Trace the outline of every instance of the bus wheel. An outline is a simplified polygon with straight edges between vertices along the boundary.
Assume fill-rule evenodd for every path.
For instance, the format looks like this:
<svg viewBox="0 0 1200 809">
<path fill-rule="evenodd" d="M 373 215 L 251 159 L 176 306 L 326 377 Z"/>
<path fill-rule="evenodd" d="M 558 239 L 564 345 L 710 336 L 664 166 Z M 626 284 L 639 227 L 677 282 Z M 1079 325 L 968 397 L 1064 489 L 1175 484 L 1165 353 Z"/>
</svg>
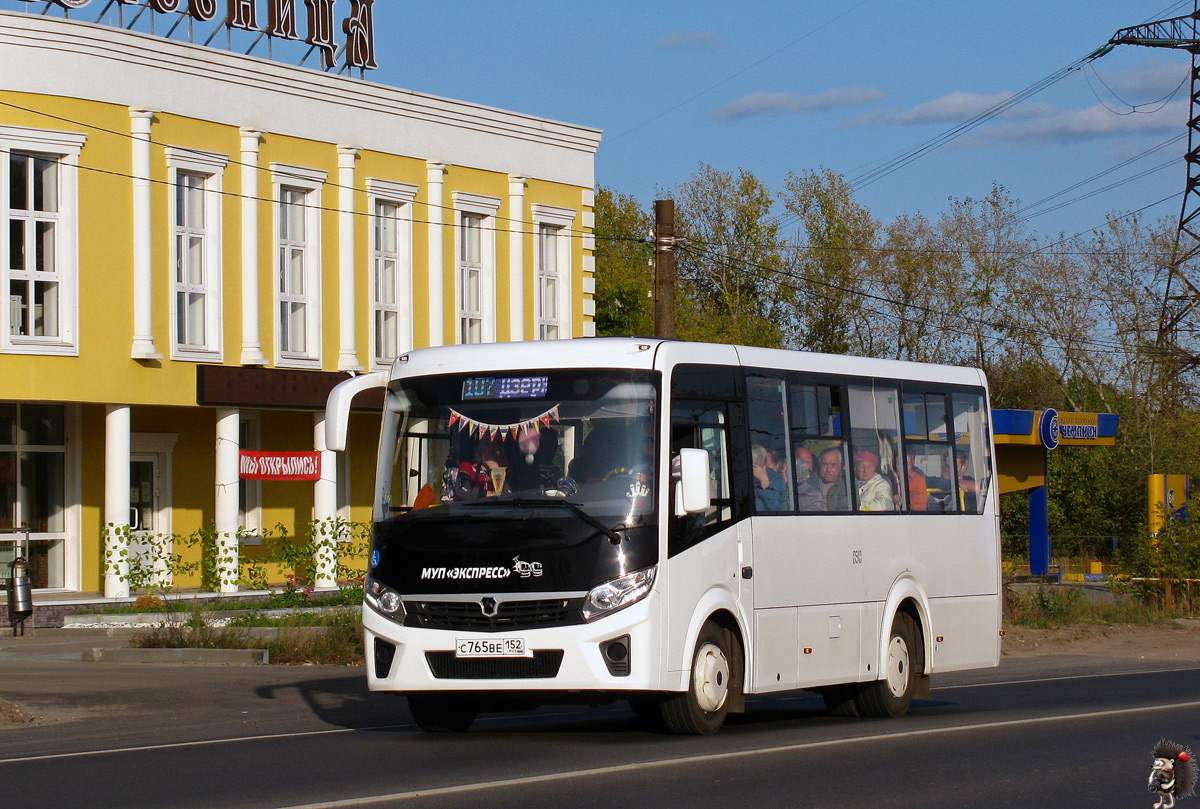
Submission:
<svg viewBox="0 0 1200 809">
<path fill-rule="evenodd" d="M 474 700 L 465 695 L 439 694 L 410 694 L 407 699 L 412 717 L 420 729 L 426 732 L 464 732 L 473 724 L 477 715 L 477 708 Z"/>
<path fill-rule="evenodd" d="M 913 698 L 918 678 L 923 670 L 923 652 L 915 622 L 909 614 L 901 612 L 894 619 L 884 661 L 885 678 L 866 685 L 854 700 L 861 715 L 875 717 L 899 717 L 906 713 Z"/>
<path fill-rule="evenodd" d="M 703 735 L 715 733 L 724 723 L 730 701 L 732 646 L 734 642 L 729 633 L 712 623 L 706 623 L 697 639 L 687 691 L 667 698 L 662 704 L 661 713 L 668 730 L 678 734 Z"/>
</svg>

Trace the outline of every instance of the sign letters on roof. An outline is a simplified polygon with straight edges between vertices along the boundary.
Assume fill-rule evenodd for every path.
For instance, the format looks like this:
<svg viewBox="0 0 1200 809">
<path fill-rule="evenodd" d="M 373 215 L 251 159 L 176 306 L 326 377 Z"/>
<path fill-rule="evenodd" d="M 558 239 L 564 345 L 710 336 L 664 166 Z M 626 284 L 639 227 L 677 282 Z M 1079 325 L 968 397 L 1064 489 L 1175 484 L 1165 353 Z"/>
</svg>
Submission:
<svg viewBox="0 0 1200 809">
<path fill-rule="evenodd" d="M 299 40 L 296 18 L 296 0 L 266 0 L 267 10 L 266 26 L 260 28 L 258 17 L 258 0 L 223 0 L 225 9 L 223 23 L 228 27 L 254 31 L 261 30 L 271 37 Z M 345 58 L 347 66 L 363 69 L 377 69 L 374 44 L 373 11 L 374 0 L 350 0 L 350 10 L 340 26 L 345 36 Z M 324 69 L 335 68 L 338 49 L 335 0 L 304 0 L 307 12 L 307 36 L 303 39 L 320 51 Z M 147 5 L 156 13 L 185 13 L 197 21 L 208 22 L 218 18 L 222 0 L 114 0 L 123 5 Z M 48 0 L 68 10 L 77 10 L 89 5 L 93 0 Z M 39 0 L 22 0 L 30 4 Z"/>
</svg>

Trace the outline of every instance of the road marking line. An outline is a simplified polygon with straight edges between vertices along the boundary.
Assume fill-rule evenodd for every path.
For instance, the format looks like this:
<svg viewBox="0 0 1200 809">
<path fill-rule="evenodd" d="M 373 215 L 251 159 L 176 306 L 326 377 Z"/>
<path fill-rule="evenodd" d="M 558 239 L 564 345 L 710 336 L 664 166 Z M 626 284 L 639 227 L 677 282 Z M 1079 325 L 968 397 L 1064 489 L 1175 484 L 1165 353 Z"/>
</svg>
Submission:
<svg viewBox="0 0 1200 809">
<path fill-rule="evenodd" d="M 1101 678 L 1185 672 L 1198 672 L 1200 668 L 1181 668 L 1112 672 L 1077 675 L 1067 675 L 1063 676 L 978 683 L 971 683 L 932 687 L 932 691 L 1026 684 Z"/>
<path fill-rule="evenodd" d="M 1172 704 L 1107 710 L 1077 714 L 1010 720 L 854 737 L 850 738 L 791 744 L 750 750 L 708 754 L 586 769 L 444 787 L 282 807 L 277 809 L 348 809 L 419 798 L 439 797 L 509 787 L 525 787 L 529 785 L 694 764 L 723 761 L 826 747 L 842 746 L 851 744 L 980 730 L 1124 715 L 1129 714 L 1200 707 L 1200 700 Z"/>
<path fill-rule="evenodd" d="M 406 723 L 377 726 L 369 726 L 239 737 L 93 750 L 9 758 L 0 758 L 0 764 L 59 760 L 102 755 L 140 752 L 233 743 L 339 734 L 362 731 L 393 730 L 416 728 L 414 723 Z M 1097 674 L 989 682 L 934 687 L 932 691 L 947 690 L 1097 678 L 1200 671 L 1200 668 L 1168 669 L 1104 673 Z M 815 696 L 800 696 L 773 698 L 768 695 L 760 695 L 761 700 L 751 695 L 756 702 L 813 700 Z M 525 718 L 539 719 L 578 715 L 578 711 L 531 714 Z M 511 716 L 479 717 L 479 723 L 511 720 Z M 607 713 L 624 709 L 606 708 L 600 711 Z"/>
<path fill-rule="evenodd" d="M 199 747 L 241 742 L 296 738 L 347 733 L 363 731 L 390 730 L 415 727 L 412 723 L 377 726 L 370 726 L 273 734 L 170 743 L 54 754 L 49 754 L 0 759 L 0 764 L 32 762 L 67 759 L 111 754 L 128 753 L 174 749 L 188 747 Z"/>
</svg>

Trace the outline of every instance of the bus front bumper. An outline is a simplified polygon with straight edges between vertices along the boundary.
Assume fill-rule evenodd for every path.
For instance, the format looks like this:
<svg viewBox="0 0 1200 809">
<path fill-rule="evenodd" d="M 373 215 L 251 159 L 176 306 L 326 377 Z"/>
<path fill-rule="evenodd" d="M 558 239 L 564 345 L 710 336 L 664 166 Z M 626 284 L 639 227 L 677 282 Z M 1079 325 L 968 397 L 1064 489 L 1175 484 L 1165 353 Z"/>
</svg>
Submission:
<svg viewBox="0 0 1200 809">
<path fill-rule="evenodd" d="M 641 691 L 662 689 L 658 641 L 651 616 L 657 614 L 657 594 L 651 593 L 642 601 L 586 624 L 505 632 L 476 632 L 405 627 L 383 616 L 367 605 L 363 607 L 366 665 L 370 691 L 410 692 L 451 691 Z M 460 657 L 456 650 L 466 641 L 498 641 L 523 639 L 528 657 Z M 610 646 L 615 641 L 619 645 L 624 637 L 627 650 L 625 665 L 610 658 L 622 656 Z"/>
</svg>

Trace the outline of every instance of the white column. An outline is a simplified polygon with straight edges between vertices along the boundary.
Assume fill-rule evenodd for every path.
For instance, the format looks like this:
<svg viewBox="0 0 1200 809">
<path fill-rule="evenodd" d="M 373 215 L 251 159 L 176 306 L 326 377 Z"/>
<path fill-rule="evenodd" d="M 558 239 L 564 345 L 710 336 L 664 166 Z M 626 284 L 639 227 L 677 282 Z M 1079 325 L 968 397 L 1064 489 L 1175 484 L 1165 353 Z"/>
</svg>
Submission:
<svg viewBox="0 0 1200 809">
<path fill-rule="evenodd" d="M 339 213 L 339 308 L 340 342 L 338 369 L 342 371 L 360 371 L 364 368 L 357 359 L 355 341 L 355 235 L 354 196 L 356 148 L 340 144 L 337 148 L 338 157 Z"/>
<path fill-rule="evenodd" d="M 105 458 L 105 510 L 104 514 L 105 534 L 105 546 L 104 597 L 109 598 L 123 598 L 129 596 L 128 574 L 129 566 L 128 560 L 130 520 L 130 446 L 131 436 L 130 405 L 108 405 L 106 409 Z"/>
<path fill-rule="evenodd" d="M 238 588 L 239 568 L 238 511 L 239 507 L 240 457 L 240 415 L 238 409 L 222 408 L 216 411 L 215 480 L 215 528 L 217 535 L 217 574 L 219 581 L 219 591 L 223 593 L 237 592 Z"/>
<path fill-rule="evenodd" d="M 525 275 L 524 260 L 525 210 L 524 201 L 526 178 L 522 176 L 509 174 L 509 239 L 510 341 L 520 341 L 525 339 L 524 279 Z"/>
<path fill-rule="evenodd" d="M 322 409 L 314 414 L 314 449 L 320 453 L 320 479 L 314 483 L 314 537 L 316 545 L 314 563 L 315 570 L 314 585 L 319 588 L 330 588 L 336 586 L 337 557 L 336 540 L 333 529 L 337 515 L 337 464 L 336 453 L 328 449 L 325 434 L 325 413 Z"/>
<path fill-rule="evenodd" d="M 258 192 L 258 162 L 262 132 L 247 128 L 241 128 L 241 202 L 242 225 L 241 242 L 242 268 L 242 341 L 241 364 L 254 366 L 267 364 L 262 352 L 259 331 L 259 301 L 258 254 L 259 247 L 258 216 L 259 205 Z"/>
<path fill-rule="evenodd" d="M 131 106 L 133 219 L 134 330 L 131 357 L 135 359 L 161 359 L 162 355 L 155 350 L 152 318 L 153 312 L 152 207 L 150 173 L 151 157 L 150 140 L 153 112 Z"/>
<path fill-rule="evenodd" d="M 427 175 L 429 202 L 427 206 L 428 236 L 428 285 L 429 345 L 434 346 L 445 345 L 444 324 L 444 271 L 443 260 L 444 184 L 445 164 L 427 160 Z M 452 226 L 454 217 L 450 217 Z"/>
</svg>

